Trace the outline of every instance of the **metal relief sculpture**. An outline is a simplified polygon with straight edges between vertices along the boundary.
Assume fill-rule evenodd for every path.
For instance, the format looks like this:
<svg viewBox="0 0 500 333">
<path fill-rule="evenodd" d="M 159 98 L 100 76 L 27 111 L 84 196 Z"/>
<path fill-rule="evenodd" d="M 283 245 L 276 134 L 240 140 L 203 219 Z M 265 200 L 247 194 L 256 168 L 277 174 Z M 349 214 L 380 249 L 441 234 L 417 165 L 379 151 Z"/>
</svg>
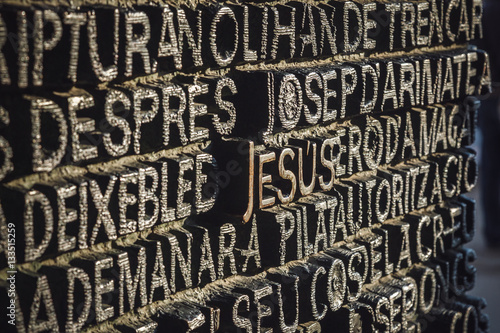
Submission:
<svg viewBox="0 0 500 333">
<path fill-rule="evenodd" d="M 485 300 L 467 295 L 475 284 L 474 251 L 464 245 L 474 237 L 475 202 L 463 195 L 477 184 L 477 163 L 473 149 L 478 98 L 490 91 L 489 55 L 467 43 L 482 36 L 482 2 L 477 0 L 438 0 L 399 2 L 367 1 L 241 2 L 179 1 L 3 1 L 0 7 L 0 304 L 6 312 L 1 322 L 1 332 L 416 332 L 488 332 Z"/>
</svg>

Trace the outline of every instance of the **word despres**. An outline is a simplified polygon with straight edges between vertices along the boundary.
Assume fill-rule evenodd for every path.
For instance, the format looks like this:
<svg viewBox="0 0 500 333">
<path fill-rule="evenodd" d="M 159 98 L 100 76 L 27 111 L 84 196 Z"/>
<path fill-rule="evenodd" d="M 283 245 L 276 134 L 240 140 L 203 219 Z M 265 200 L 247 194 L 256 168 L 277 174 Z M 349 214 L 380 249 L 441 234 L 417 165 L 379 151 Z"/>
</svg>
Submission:
<svg viewBox="0 0 500 333">
<path fill-rule="evenodd" d="M 389 51 L 441 44 L 462 43 L 482 36 L 481 16 L 482 10 L 481 1 L 450 1 L 432 0 L 421 2 L 389 3 L 332 2 L 315 5 L 293 2 L 282 5 L 238 5 L 200 6 L 196 9 L 142 6 L 129 10 L 100 7 L 84 10 L 30 9 L 2 8 L 0 19 L 0 85 L 21 88 L 35 86 L 106 82 L 166 71 L 183 70 L 206 67 L 220 67 L 260 61 L 318 57 L 369 51 Z"/>
<path fill-rule="evenodd" d="M 340 65 L 290 69 L 277 72 L 268 71 L 236 72 L 221 77 L 177 78 L 174 82 L 158 80 L 135 86 L 115 86 L 105 89 L 86 91 L 74 89 L 67 93 L 54 93 L 43 96 L 23 95 L 10 97 L 0 102 L 0 149 L 4 156 L 0 170 L 0 179 L 10 176 L 18 176 L 31 172 L 50 171 L 60 165 L 88 162 L 100 158 L 114 158 L 215 139 L 225 136 L 258 137 L 265 142 L 275 133 L 300 127 L 326 123 L 361 114 L 383 112 L 408 107 L 461 99 L 468 95 L 481 95 L 489 91 L 490 74 L 488 57 L 482 50 L 450 53 L 438 53 L 423 57 L 372 60 L 361 63 L 347 63 Z"/>
</svg>

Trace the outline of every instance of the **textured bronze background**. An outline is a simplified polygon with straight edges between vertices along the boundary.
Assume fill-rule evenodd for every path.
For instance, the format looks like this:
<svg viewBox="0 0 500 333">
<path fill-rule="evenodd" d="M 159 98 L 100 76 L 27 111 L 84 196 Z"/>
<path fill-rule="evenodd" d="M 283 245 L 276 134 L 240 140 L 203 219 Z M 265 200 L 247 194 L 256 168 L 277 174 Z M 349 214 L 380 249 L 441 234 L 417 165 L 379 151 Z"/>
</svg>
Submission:
<svg viewBox="0 0 500 333">
<path fill-rule="evenodd" d="M 463 246 L 475 236 L 475 202 L 463 195 L 474 187 L 478 178 L 475 152 L 467 147 L 474 142 L 478 97 L 490 93 L 489 55 L 467 43 L 482 37 L 482 4 L 480 0 L 354 1 L 116 1 L 1 0 L 0 5 L 0 299 L 2 332 L 391 332 L 488 332 L 488 317 L 482 312 L 486 301 L 466 295 L 475 285 L 474 251 Z"/>
</svg>

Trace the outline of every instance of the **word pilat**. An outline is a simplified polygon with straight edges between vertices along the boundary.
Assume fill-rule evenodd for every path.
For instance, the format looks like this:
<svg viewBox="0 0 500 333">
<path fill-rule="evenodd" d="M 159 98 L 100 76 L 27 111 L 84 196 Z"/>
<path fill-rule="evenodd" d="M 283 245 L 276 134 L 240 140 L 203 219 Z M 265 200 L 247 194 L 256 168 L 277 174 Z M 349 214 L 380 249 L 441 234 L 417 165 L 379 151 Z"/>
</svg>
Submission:
<svg viewBox="0 0 500 333">
<path fill-rule="evenodd" d="M 0 85 L 19 88 L 79 84 L 93 84 L 118 80 L 165 71 L 200 69 L 206 67 L 223 67 L 245 63 L 331 56 L 340 53 L 355 53 L 409 49 L 440 44 L 464 43 L 482 36 L 482 2 L 475 0 L 461 0 L 455 1 L 429 0 L 431 1 L 398 3 L 335 1 L 319 4 L 292 2 L 276 5 L 231 4 L 199 5 L 195 10 L 184 6 L 136 6 L 132 9 L 105 6 L 77 9 L 3 7 L 0 16 Z"/>
<path fill-rule="evenodd" d="M 67 93 L 5 96 L 0 105 L 1 143 L 0 149 L 4 157 L 0 171 L 0 179 L 21 176 L 27 173 L 50 171 L 60 165 L 76 163 L 86 164 L 94 161 L 150 152 L 228 136 L 253 137 L 267 144 L 272 134 L 318 124 L 324 124 L 362 114 L 385 113 L 393 110 L 464 99 L 467 95 L 481 96 L 489 92 L 491 78 L 487 53 L 472 50 L 453 53 L 443 53 L 414 58 L 382 59 L 356 63 L 278 71 L 239 71 L 220 77 L 191 78 L 179 76 L 177 81 L 156 81 L 134 87 L 117 86 L 87 91 L 75 89 Z"/>
<path fill-rule="evenodd" d="M 361 229 L 383 222 L 387 219 L 395 218 L 432 204 L 437 204 L 447 196 L 440 198 L 428 195 L 429 185 L 434 177 L 430 175 L 428 179 L 423 174 L 411 185 L 406 188 L 398 188 L 403 192 L 400 197 L 396 190 L 391 196 L 389 181 L 385 182 L 383 177 L 388 175 L 382 171 L 371 177 L 360 178 L 352 177 L 336 187 L 335 192 L 326 194 L 316 194 L 311 197 L 303 198 L 293 204 L 265 209 L 256 213 L 257 221 L 267 221 L 257 225 L 257 229 L 266 241 L 262 242 L 269 250 L 262 253 L 261 260 L 271 266 L 277 262 L 283 264 L 291 258 L 297 259 L 315 253 L 340 241 L 348 241 L 350 236 L 356 235 Z M 464 226 L 465 233 L 471 233 L 466 238 L 470 240 L 473 234 L 473 228 Z M 398 169 L 408 172 L 411 167 L 407 165 L 400 165 Z M 430 200 L 423 200 L 423 195 L 427 195 Z M 271 242 L 272 239 L 280 239 L 280 242 Z M 414 165 L 415 171 L 419 167 Z M 396 175 L 399 173 L 394 169 Z M 473 210 L 469 209 L 472 215 Z"/>
<path fill-rule="evenodd" d="M 0 223 L 11 222 L 24 227 L 17 230 L 20 235 L 17 258 L 18 262 L 32 261 L 46 255 L 81 249 L 157 225 L 204 213 L 217 216 L 220 209 L 242 216 L 247 222 L 254 209 L 266 208 L 277 203 L 287 204 L 317 192 L 341 191 L 346 212 L 353 211 L 353 193 L 359 193 L 359 200 L 370 200 L 383 195 L 392 207 L 388 213 L 395 217 L 396 203 L 390 202 L 391 195 L 406 207 L 398 213 L 407 212 L 409 206 L 421 208 L 426 205 L 424 196 L 433 194 L 431 200 L 439 200 L 444 197 L 452 197 L 463 189 L 468 192 L 475 183 L 477 168 L 473 153 L 460 147 L 473 142 L 472 119 L 474 110 L 455 105 L 439 106 L 382 116 L 363 116 L 357 126 L 345 127 L 341 124 L 326 137 L 317 136 L 311 141 L 304 139 L 291 141 L 282 148 L 241 152 L 241 158 L 232 154 L 222 156 L 200 151 L 155 160 L 117 165 L 107 171 L 91 172 L 72 178 L 58 179 L 24 188 L 13 186 L 2 190 Z M 399 162 L 451 150 L 456 153 L 435 156 L 429 160 L 410 162 L 398 176 L 394 174 Z M 370 175 L 348 178 L 358 172 L 378 169 L 378 175 L 366 185 L 362 185 Z M 419 204 L 409 204 L 408 195 L 412 198 L 420 195 Z M 7 235 L 1 233 L 2 249 L 6 249 Z M 456 183 L 449 184 L 446 180 L 451 175 L 455 175 Z M 398 147 L 399 137 L 406 138 L 404 147 Z M 235 152 L 224 148 L 225 144 L 214 151 Z M 353 213 L 348 213 L 348 223 L 353 224 Z M 386 137 L 395 136 L 395 140 L 381 141 Z M 366 190 L 368 197 L 362 197 L 361 189 Z M 420 184 L 418 194 L 416 185 L 417 177 Z M 238 142 L 242 149 L 248 147 Z M 379 211 L 377 216 L 386 214 Z"/>
<path fill-rule="evenodd" d="M 146 239 L 139 239 L 132 245 L 73 258 L 68 265 L 42 265 L 36 273 L 20 270 L 17 277 L 33 287 L 18 291 L 18 312 L 26 322 L 18 322 L 19 325 L 41 325 L 49 328 L 62 327 L 70 331 L 77 331 L 85 325 L 99 323 L 138 307 L 148 305 L 157 300 L 164 300 L 176 291 L 201 285 L 235 274 L 254 271 L 264 265 L 259 258 L 269 252 L 259 246 L 259 236 L 255 234 L 256 239 L 250 241 L 248 252 L 233 248 L 237 244 L 235 227 L 226 223 L 219 227 L 219 247 L 210 250 L 210 239 L 196 243 L 190 230 L 210 228 L 184 226 L 175 230 L 158 228 Z M 377 281 L 381 277 L 412 266 L 413 262 L 425 261 L 447 254 L 447 250 L 470 240 L 471 216 L 466 212 L 474 206 L 473 201 L 461 197 L 414 216 L 416 221 L 410 217 L 383 223 L 340 247 L 326 247 L 322 249 L 327 255 L 338 259 L 341 263 L 326 262 L 315 258 L 318 264 L 326 264 L 330 273 L 316 265 L 308 268 L 301 263 L 290 270 L 305 280 L 301 285 L 301 293 L 315 290 L 317 283 L 327 283 L 325 290 L 332 290 L 332 272 L 347 274 L 341 278 L 346 289 L 338 291 L 340 299 L 330 302 L 333 311 L 338 310 L 344 301 L 352 302 L 359 299 L 364 284 Z M 467 265 L 472 254 L 457 254 L 457 260 L 452 261 L 453 277 L 463 264 Z M 252 259 L 253 267 L 245 265 L 236 270 L 235 252 Z M 201 244 L 201 256 L 190 251 L 184 252 L 181 248 L 187 241 L 188 245 Z M 314 301 L 310 320 L 323 318 L 315 309 L 316 301 L 314 294 L 308 300 Z M 453 289 L 460 292 L 462 284 L 470 280 L 452 279 Z M 229 297 L 238 296 L 239 291 L 236 285 Z M 426 253 L 419 257 L 413 257 L 412 253 Z M 263 283 L 256 279 L 255 286 Z M 54 298 L 62 302 L 53 303 Z"/>
</svg>

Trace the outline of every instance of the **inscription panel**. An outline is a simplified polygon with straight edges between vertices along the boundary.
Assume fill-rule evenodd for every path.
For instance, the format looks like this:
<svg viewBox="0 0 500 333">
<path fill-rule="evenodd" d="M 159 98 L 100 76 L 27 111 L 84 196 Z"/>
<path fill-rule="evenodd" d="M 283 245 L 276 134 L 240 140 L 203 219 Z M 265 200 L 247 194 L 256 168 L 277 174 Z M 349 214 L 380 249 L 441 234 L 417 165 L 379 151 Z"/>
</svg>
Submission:
<svg viewBox="0 0 500 333">
<path fill-rule="evenodd" d="M 176 3 L 82 2 L 61 5 L 51 0 L 17 3 L 7 0 L 0 8 L 0 307 L 7 310 L 7 321 L 0 321 L 1 332 L 324 332 L 487 332 L 486 300 L 467 295 L 474 286 L 476 253 L 465 245 L 474 238 L 476 202 L 464 196 L 477 182 L 478 165 L 472 148 L 479 99 L 491 92 L 489 55 L 467 43 L 482 36 L 482 2 L 474 0 L 284 2 L 180 2 Z"/>
</svg>

